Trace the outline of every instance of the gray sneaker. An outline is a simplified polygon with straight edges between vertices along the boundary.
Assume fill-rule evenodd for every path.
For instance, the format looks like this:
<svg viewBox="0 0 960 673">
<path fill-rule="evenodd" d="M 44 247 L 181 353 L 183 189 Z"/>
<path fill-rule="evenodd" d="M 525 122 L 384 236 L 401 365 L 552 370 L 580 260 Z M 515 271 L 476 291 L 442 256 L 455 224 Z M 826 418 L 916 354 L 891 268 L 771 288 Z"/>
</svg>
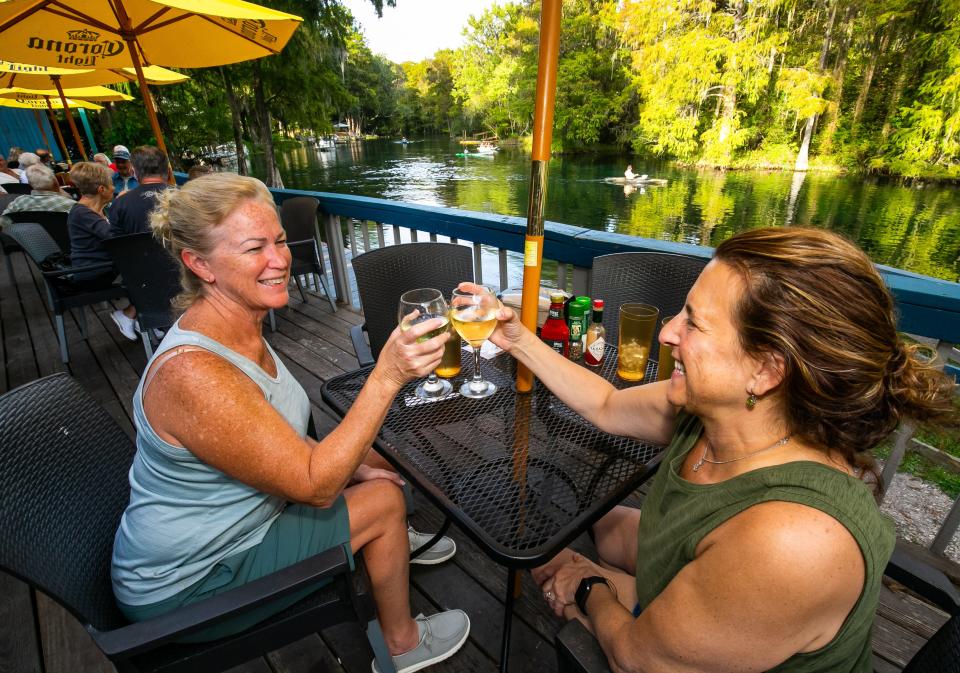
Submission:
<svg viewBox="0 0 960 673">
<path fill-rule="evenodd" d="M 463 610 L 453 609 L 427 617 L 421 614 L 416 617 L 420 638 L 418 645 L 413 649 L 405 653 L 392 657 L 398 673 L 413 673 L 433 664 L 443 661 L 457 652 L 467 639 L 470 629 L 470 621 L 468 616 Z M 380 673 L 375 660 L 372 664 L 372 673 Z"/>
<path fill-rule="evenodd" d="M 425 550 L 415 558 L 410 559 L 410 564 L 431 565 L 438 564 L 448 560 L 453 557 L 456 551 L 456 543 L 450 538 L 444 535 L 431 547 Z M 408 526 L 408 535 L 411 553 L 429 542 L 433 535 L 418 532 L 412 526 Z"/>
</svg>

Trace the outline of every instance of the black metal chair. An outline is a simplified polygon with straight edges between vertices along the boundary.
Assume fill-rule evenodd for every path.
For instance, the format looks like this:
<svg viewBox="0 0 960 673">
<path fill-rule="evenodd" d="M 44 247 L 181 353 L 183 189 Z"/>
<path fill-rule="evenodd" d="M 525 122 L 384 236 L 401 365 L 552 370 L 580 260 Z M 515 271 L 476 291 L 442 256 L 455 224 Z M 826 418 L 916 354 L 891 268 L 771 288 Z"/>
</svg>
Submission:
<svg viewBox="0 0 960 673">
<path fill-rule="evenodd" d="M 77 267 L 65 267 L 53 270 L 44 270 L 44 261 L 53 255 L 58 255 L 62 253 L 61 249 L 41 225 L 34 223 L 12 224 L 4 230 L 24 251 L 41 274 L 44 279 L 49 305 L 54 314 L 57 335 L 63 363 L 69 362 L 69 356 L 63 314 L 71 309 L 78 308 L 78 320 L 83 338 L 87 339 L 87 327 L 84 306 L 127 296 L 126 288 L 115 282 L 106 288 L 91 290 L 75 284 L 71 280 L 72 275 L 80 271 L 87 273 L 94 271 L 101 271 L 105 273 L 114 268 L 112 263 L 107 263 Z"/>
<path fill-rule="evenodd" d="M 357 572 L 350 572 L 347 553 L 341 546 L 217 596 L 147 621 L 130 624 L 117 608 L 111 588 L 110 567 L 114 536 L 129 497 L 128 472 L 136 447 L 114 421 L 68 374 L 57 374 L 28 383 L 0 397 L 0 488 L 8 505 L 0 509 L 0 567 L 51 597 L 81 622 L 96 644 L 121 672 L 177 672 L 222 671 L 334 624 L 359 620 L 365 627 L 381 671 L 395 671 L 382 637 L 361 556 L 357 554 Z M 238 634 L 207 643 L 183 644 L 172 641 L 327 579 L 334 581 L 282 612 Z"/>
<path fill-rule="evenodd" d="M 903 673 L 960 673 L 960 594 L 945 575 L 927 564 L 903 548 L 898 547 L 894 552 L 885 570 L 885 574 L 949 613 L 951 617 L 927 642 L 914 656 L 903 669 Z M 555 642 L 559 673 L 610 673 L 609 664 L 597 641 L 578 620 L 571 620 L 555 635 Z"/>
<path fill-rule="evenodd" d="M 352 262 L 365 319 L 364 325 L 351 327 L 351 339 L 361 366 L 373 364 L 397 323 L 397 306 L 401 295 L 408 290 L 424 287 L 437 288 L 446 298 L 461 281 L 473 281 L 472 251 L 469 247 L 447 243 L 424 242 L 397 245 L 372 250 L 354 258 Z M 364 338 L 364 331 L 369 339 L 369 347 Z"/>
<path fill-rule="evenodd" d="M 590 297 L 605 300 L 604 325 L 608 340 L 616 344 L 619 325 L 619 306 L 628 302 L 642 302 L 658 307 L 661 318 L 680 313 L 685 303 L 687 293 L 709 260 L 701 258 L 669 253 L 645 252 L 629 252 L 599 256 L 593 259 Z M 651 346 L 650 357 L 657 360 L 659 356 L 658 325 Z"/>
<path fill-rule="evenodd" d="M 174 323 L 171 301 L 181 290 L 179 267 L 167 250 L 148 231 L 116 237 L 103 241 L 103 245 L 111 255 L 127 289 L 131 303 L 136 307 L 140 332 L 147 358 L 152 356 L 155 339 L 154 330 L 167 330 Z"/>
<path fill-rule="evenodd" d="M 62 251 L 69 253 L 71 246 L 67 224 L 68 212 L 58 211 L 19 211 L 5 215 L 14 223 L 35 223 L 41 225 L 50 235 Z"/>
<path fill-rule="evenodd" d="M 2 186 L 5 191 L 9 194 L 20 195 L 29 194 L 33 191 L 29 184 L 19 183 L 3 183 Z"/>
<path fill-rule="evenodd" d="M 329 287 L 318 243 L 317 213 L 320 201 L 312 197 L 296 197 L 285 200 L 282 204 L 280 211 L 281 223 L 287 235 L 287 245 L 293 255 L 291 273 L 304 302 L 309 301 L 303 289 L 301 276 L 312 275 L 319 279 L 333 311 L 337 310 L 336 304 Z"/>
</svg>

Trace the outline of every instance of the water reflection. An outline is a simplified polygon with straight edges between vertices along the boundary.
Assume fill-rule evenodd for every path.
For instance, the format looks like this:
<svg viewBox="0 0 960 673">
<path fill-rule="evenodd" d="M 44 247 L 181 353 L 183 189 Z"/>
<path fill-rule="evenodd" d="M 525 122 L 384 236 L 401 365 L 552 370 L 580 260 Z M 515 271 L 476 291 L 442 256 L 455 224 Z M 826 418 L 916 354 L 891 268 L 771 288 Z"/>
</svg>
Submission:
<svg viewBox="0 0 960 673">
<path fill-rule="evenodd" d="M 550 162 L 546 215 L 548 220 L 643 237 L 713 246 L 738 231 L 759 226 L 791 224 L 828 228 L 842 233 L 859 243 L 876 262 L 955 281 L 960 271 L 960 190 L 947 186 L 902 186 L 837 175 L 804 173 L 683 170 L 666 164 L 632 162 L 636 172 L 669 179 L 664 186 L 610 185 L 603 178 L 622 175 L 626 157 L 557 157 Z M 343 144 L 328 152 L 309 146 L 283 152 L 279 164 L 287 187 L 370 196 L 491 213 L 525 216 L 528 195 L 529 155 L 507 147 L 493 157 L 456 157 L 462 150 L 456 142 L 441 137 L 404 145 L 385 140 Z M 254 157 L 254 166 L 262 171 L 262 159 Z"/>
</svg>

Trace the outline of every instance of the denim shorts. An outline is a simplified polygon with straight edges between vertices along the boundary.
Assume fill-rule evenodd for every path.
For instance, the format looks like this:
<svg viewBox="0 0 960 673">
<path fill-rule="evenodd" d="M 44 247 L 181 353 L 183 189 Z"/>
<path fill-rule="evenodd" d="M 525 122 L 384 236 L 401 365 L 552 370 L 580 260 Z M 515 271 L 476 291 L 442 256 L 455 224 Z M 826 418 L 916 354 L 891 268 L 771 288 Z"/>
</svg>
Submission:
<svg viewBox="0 0 960 673">
<path fill-rule="evenodd" d="M 156 617 L 181 607 L 212 597 L 337 546 L 344 546 L 352 570 L 354 562 L 350 541 L 350 524 L 345 500 L 342 493 L 329 508 L 319 508 L 300 504 L 288 506 L 273 523 L 259 544 L 251 548 L 217 563 L 202 580 L 173 596 L 155 603 L 137 606 L 132 606 L 117 602 L 122 612 L 130 621 L 142 621 Z M 218 639 L 244 630 L 292 605 L 330 582 L 326 580 L 317 584 L 181 639 L 180 642 L 200 642 Z"/>
</svg>

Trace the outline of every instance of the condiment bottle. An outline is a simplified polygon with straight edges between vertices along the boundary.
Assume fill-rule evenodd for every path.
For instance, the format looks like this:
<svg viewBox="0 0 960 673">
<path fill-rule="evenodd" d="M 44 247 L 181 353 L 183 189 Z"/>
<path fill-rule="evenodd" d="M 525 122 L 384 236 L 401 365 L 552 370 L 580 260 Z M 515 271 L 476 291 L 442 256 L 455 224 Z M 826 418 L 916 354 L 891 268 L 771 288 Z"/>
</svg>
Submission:
<svg viewBox="0 0 960 673">
<path fill-rule="evenodd" d="M 583 355 L 583 333 L 584 329 L 583 312 L 583 305 L 577 301 L 573 301 L 568 304 L 568 314 L 567 323 L 569 331 L 569 359 L 573 360 L 577 360 Z"/>
<path fill-rule="evenodd" d="M 541 329 L 541 339 L 554 350 L 566 357 L 569 357 L 569 350 L 570 332 L 567 324 L 563 317 L 564 305 L 566 297 L 563 293 L 555 292 L 550 295 L 551 303 L 546 321 Z"/>
<path fill-rule="evenodd" d="M 605 349 L 605 329 L 603 325 L 603 317 L 604 301 L 601 299 L 593 299 L 593 303 L 592 323 L 588 329 L 586 335 L 586 348 L 584 354 L 584 359 L 585 363 L 591 366 L 597 366 L 601 365 L 604 357 Z"/>
</svg>

